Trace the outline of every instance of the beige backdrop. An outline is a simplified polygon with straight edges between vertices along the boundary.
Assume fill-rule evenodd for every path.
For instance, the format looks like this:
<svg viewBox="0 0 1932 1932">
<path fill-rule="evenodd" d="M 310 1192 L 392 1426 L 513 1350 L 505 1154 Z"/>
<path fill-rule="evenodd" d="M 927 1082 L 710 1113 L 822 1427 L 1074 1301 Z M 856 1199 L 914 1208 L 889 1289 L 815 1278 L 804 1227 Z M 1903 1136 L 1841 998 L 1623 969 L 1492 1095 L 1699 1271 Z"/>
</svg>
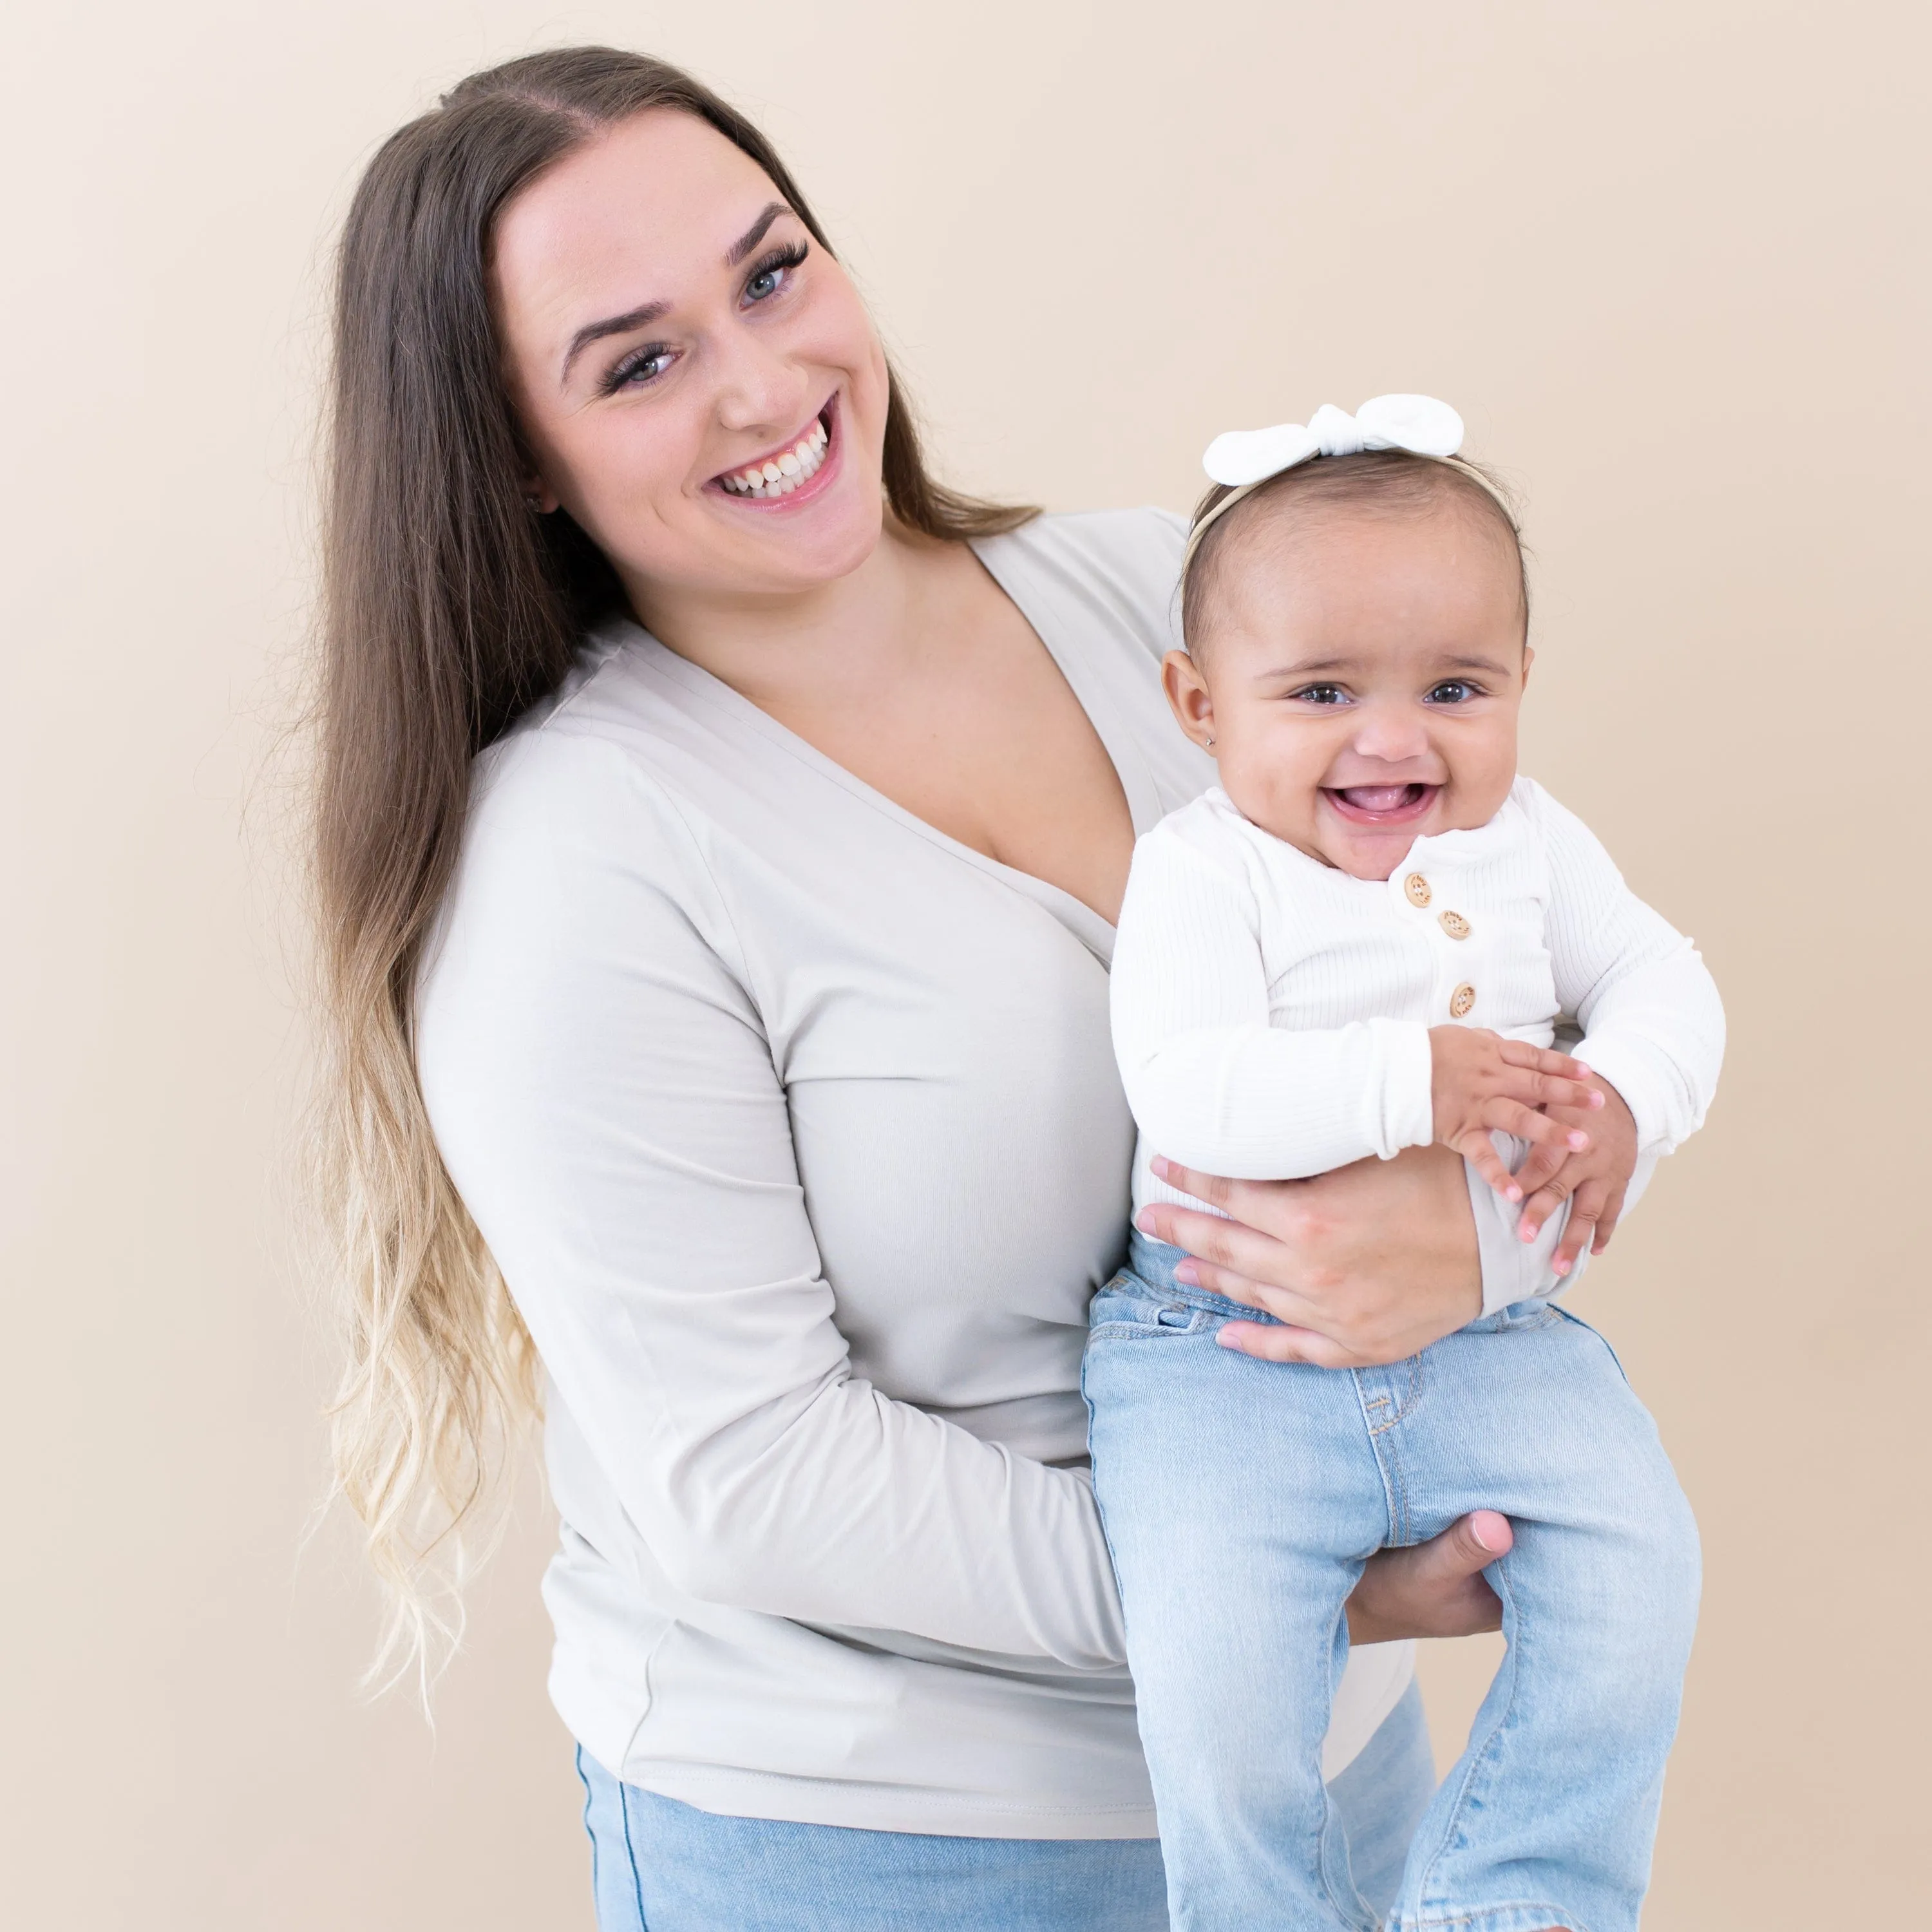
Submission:
<svg viewBox="0 0 1932 1932">
<path fill-rule="evenodd" d="M 1696 0 L 1083 4 L 1083 0 L 545 6 L 531 0 L 44 0 L 10 24 L 5 180 L 5 868 L 0 1012 L 6 1035 L 7 1512 L 1 1918 L 21 1927 L 421 1930 L 588 1927 L 568 1747 L 542 1692 L 546 1633 L 533 1587 L 549 1531 L 534 1490 L 442 1696 L 435 1739 L 405 1706 L 356 1701 L 370 1604 L 343 1534 L 297 1544 L 319 1484 L 327 1331 L 302 1300 L 288 1206 L 292 1126 L 305 1072 L 275 772 L 308 591 L 308 459 L 325 241 L 371 145 L 470 67 L 548 43 L 606 38 L 682 58 L 766 122 L 864 279 L 958 480 L 1062 506 L 1190 502 L 1208 434 L 1399 388 L 1445 395 L 1528 491 L 1540 598 L 1530 767 L 1601 831 L 1638 887 L 1701 940 L 1729 998 L 1735 1043 L 1718 1108 L 1582 1294 L 1657 1412 L 1706 1528 L 1708 1590 L 1647 1922 L 1660 1932 L 1924 1922 L 1924 1507 L 1925 988 L 1927 296 L 1923 9 Z M 1438 1746 L 1453 1751 L 1491 1651 L 1472 1644 L 1430 1658 Z"/>
</svg>

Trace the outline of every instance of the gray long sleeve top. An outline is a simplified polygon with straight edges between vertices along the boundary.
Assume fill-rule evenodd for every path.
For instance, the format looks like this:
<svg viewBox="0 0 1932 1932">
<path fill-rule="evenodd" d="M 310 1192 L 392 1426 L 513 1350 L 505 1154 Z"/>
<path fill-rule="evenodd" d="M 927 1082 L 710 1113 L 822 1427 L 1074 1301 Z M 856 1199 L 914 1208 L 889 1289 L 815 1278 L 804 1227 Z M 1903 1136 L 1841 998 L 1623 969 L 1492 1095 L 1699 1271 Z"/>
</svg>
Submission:
<svg viewBox="0 0 1932 1932">
<path fill-rule="evenodd" d="M 1112 1572 L 1087 1477 L 1078 1375 L 1088 1300 L 1124 1254 L 1134 1132 L 1108 1040 L 1108 925 L 1065 892 L 961 845 L 864 784 L 723 684 L 628 622 L 592 636 L 566 685 L 479 760 L 465 844 L 419 984 L 418 1066 L 441 1152 L 530 1327 L 548 1372 L 547 1456 L 563 1535 L 544 1588 L 558 1633 L 550 1688 L 563 1720 L 597 1761 L 633 1783 L 717 1812 L 923 1832 L 1035 1838 L 1141 1837 L 1154 1831 Z M 1138 833 L 1206 789 L 1214 771 L 1171 722 L 1157 681 L 1172 629 L 1182 526 L 1164 512 L 1053 517 L 975 548 L 1053 654 L 1112 758 Z M 1330 1773 L 1358 1750 L 1408 1681 L 1408 1646 L 1357 1652 L 1337 1702 Z M 1535 1292 L 1551 1240 L 1526 1250 L 1474 1188 L 1490 1298 Z"/>
</svg>

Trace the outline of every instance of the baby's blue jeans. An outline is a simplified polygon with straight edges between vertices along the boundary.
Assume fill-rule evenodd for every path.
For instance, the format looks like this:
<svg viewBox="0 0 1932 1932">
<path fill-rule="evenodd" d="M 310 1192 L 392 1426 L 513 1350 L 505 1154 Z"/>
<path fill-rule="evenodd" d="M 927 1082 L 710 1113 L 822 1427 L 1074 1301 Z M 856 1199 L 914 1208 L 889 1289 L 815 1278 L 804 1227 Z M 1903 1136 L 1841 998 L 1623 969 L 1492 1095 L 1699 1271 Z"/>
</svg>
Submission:
<svg viewBox="0 0 1932 1932">
<path fill-rule="evenodd" d="M 1646 1885 L 1664 1773 L 1694 1628 L 1700 1573 L 1696 1527 L 1652 1422 L 1600 1336 L 1554 1305 L 1528 1302 L 1479 1320 L 1406 1361 L 1348 1371 L 1260 1361 L 1217 1345 L 1218 1329 L 1256 1312 L 1174 1280 L 1180 1252 L 1136 1236 L 1129 1266 L 1094 1300 L 1084 1372 L 1096 1490 L 1126 1606 L 1128 1654 L 1154 1788 L 1174 1932 L 1365 1932 L 1378 1922 L 1359 1894 L 1320 1773 L 1320 1749 L 1348 1645 L 1342 1604 L 1372 1552 L 1425 1540 L 1474 1508 L 1497 1508 L 1513 1520 L 1514 1548 L 1485 1574 L 1502 1601 L 1508 1652 L 1459 1760 L 1414 1833 L 1389 1930 L 1633 1932 Z"/>
</svg>

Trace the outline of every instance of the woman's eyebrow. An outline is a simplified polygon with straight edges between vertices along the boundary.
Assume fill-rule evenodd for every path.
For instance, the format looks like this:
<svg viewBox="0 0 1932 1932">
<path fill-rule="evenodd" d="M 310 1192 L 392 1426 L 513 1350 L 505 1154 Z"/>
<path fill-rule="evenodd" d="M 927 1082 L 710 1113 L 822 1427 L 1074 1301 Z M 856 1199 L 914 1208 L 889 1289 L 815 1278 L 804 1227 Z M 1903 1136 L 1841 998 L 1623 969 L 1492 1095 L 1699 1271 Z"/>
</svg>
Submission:
<svg viewBox="0 0 1932 1932">
<path fill-rule="evenodd" d="M 647 303 L 624 314 L 586 325 L 574 334 L 566 351 L 560 376 L 560 386 L 567 382 L 572 366 L 582 350 L 599 340 L 646 326 L 668 311 L 670 303 L 661 300 Z"/>
<path fill-rule="evenodd" d="M 566 383 L 574 362 L 584 350 L 599 340 L 646 326 L 668 312 L 670 304 L 662 300 L 645 304 L 625 313 L 586 325 L 573 335 L 563 360 L 559 381 Z M 776 220 L 794 212 L 785 202 L 775 201 L 766 205 L 754 223 L 731 246 L 724 258 L 726 267 L 736 268 L 757 248 Z"/>
<path fill-rule="evenodd" d="M 794 212 L 782 200 L 770 202 L 746 232 L 732 245 L 724 259 L 727 267 L 735 267 L 742 263 L 758 245 L 775 220 Z"/>
</svg>

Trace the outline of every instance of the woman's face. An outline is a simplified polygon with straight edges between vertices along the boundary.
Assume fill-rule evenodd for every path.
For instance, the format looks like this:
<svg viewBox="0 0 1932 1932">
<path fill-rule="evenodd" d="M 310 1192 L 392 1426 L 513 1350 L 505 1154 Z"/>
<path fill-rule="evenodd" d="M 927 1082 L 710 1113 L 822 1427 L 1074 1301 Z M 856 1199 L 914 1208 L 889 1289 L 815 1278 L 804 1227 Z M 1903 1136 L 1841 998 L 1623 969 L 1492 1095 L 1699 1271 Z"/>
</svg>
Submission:
<svg viewBox="0 0 1932 1932">
<path fill-rule="evenodd" d="M 495 236 L 494 289 L 512 394 L 538 469 L 529 486 L 545 507 L 565 507 L 604 551 L 638 599 L 795 596 L 857 568 L 879 541 L 882 518 L 881 460 L 888 388 L 882 347 L 849 278 L 812 238 L 758 165 L 706 123 L 679 110 L 649 110 L 601 134 L 531 183 L 501 214 Z"/>
</svg>

